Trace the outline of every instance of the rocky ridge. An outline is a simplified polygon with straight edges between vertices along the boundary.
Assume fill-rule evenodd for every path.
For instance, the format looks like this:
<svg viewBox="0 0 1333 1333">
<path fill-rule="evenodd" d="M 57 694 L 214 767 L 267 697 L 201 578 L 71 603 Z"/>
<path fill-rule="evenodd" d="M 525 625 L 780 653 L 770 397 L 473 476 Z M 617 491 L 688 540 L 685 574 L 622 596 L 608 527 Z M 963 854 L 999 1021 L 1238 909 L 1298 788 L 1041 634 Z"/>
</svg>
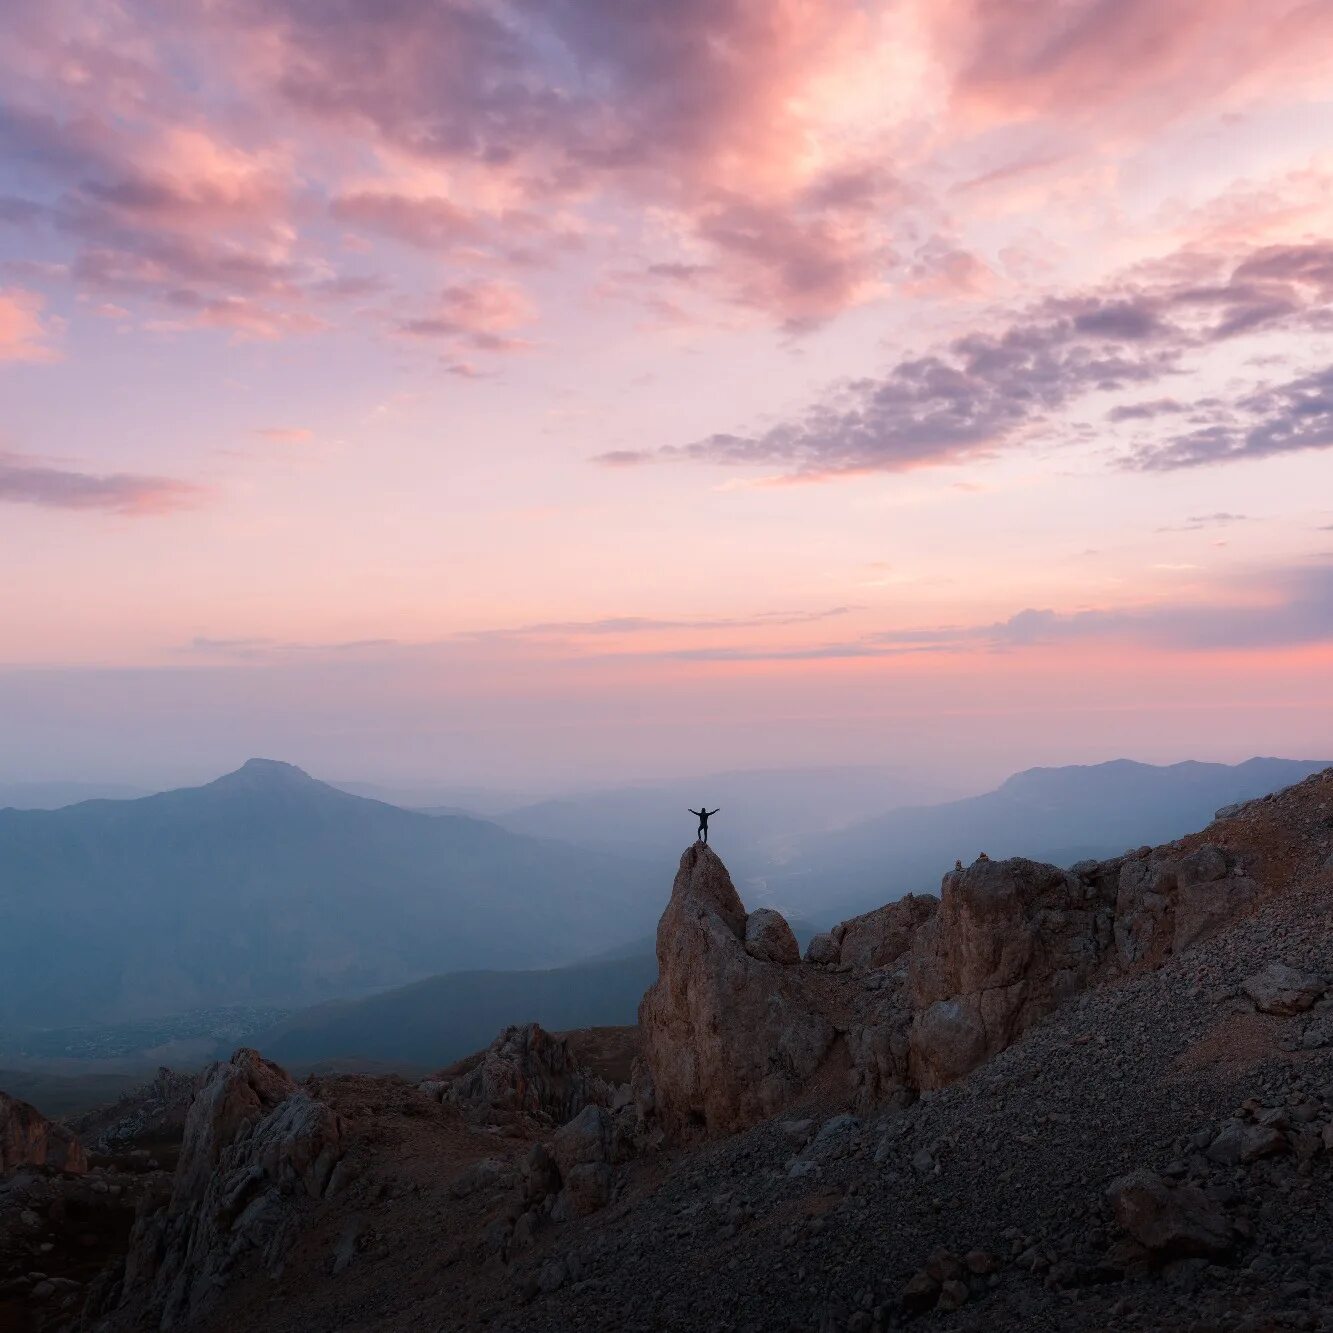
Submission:
<svg viewBox="0 0 1333 1333">
<path fill-rule="evenodd" d="M 963 1077 L 1087 987 L 1151 968 L 1207 939 L 1249 909 L 1261 892 L 1244 859 L 1217 842 L 1139 848 L 1111 861 L 1085 861 L 1067 870 L 1021 858 L 993 861 L 984 854 L 944 876 L 939 898 L 916 894 L 844 923 L 811 941 L 802 962 L 789 950 L 756 942 L 781 937 L 786 923 L 771 908 L 747 914 L 719 857 L 702 842 L 686 851 L 658 932 L 659 978 L 639 1010 L 645 1056 L 664 1130 L 677 1138 L 731 1132 L 770 1117 L 842 1064 L 860 1107 L 891 1099 L 900 1103 Z"/>
<path fill-rule="evenodd" d="M 438 1328 L 543 1333 L 590 1329 L 879 1330 L 925 1321 L 935 1329 L 1333 1329 L 1333 930 L 1333 771 L 1232 811 L 1198 835 L 1067 869 L 984 857 L 945 876 L 938 899 L 921 895 L 844 923 L 796 959 L 773 912 L 746 913 L 718 857 L 697 847 L 686 851 L 659 934 L 661 976 L 642 1006 L 642 1060 L 632 1084 L 617 1087 L 581 1068 L 569 1042 L 533 1028 L 507 1029 L 488 1050 L 420 1086 L 357 1075 L 295 1082 L 250 1051 L 213 1070 L 190 1111 L 178 1170 L 142 1208 L 124 1267 L 88 1299 L 87 1327 L 309 1330 Z"/>
</svg>

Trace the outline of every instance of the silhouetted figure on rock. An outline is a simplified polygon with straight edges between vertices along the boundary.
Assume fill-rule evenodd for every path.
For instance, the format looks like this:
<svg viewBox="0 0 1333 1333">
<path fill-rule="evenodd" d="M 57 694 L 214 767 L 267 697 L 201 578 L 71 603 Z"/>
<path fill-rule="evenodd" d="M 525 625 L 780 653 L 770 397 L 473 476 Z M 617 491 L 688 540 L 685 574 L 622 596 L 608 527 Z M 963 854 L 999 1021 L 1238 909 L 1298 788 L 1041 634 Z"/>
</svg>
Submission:
<svg viewBox="0 0 1333 1333">
<path fill-rule="evenodd" d="M 699 810 L 690 809 L 689 813 L 696 815 L 699 819 L 698 840 L 706 844 L 708 840 L 708 821 L 711 816 L 717 814 L 719 809 L 708 810 L 702 802 Z"/>
</svg>

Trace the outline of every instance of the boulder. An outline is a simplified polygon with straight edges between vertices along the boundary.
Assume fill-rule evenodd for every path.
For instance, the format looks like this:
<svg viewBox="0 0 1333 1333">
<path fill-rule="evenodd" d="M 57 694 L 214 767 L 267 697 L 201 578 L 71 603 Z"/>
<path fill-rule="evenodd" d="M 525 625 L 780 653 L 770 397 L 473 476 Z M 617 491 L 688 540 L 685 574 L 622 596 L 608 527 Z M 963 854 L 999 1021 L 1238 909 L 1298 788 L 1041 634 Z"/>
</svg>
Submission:
<svg viewBox="0 0 1333 1333">
<path fill-rule="evenodd" d="M 554 1137 L 551 1151 L 562 1177 L 566 1177 L 575 1166 L 591 1163 L 610 1163 L 615 1156 L 612 1118 L 604 1108 L 590 1104 L 576 1117 L 560 1128 Z"/>
<path fill-rule="evenodd" d="M 812 937 L 807 947 L 804 958 L 807 963 L 820 964 L 835 964 L 841 961 L 839 942 L 834 933 L 823 933 Z"/>
<path fill-rule="evenodd" d="M 485 1050 L 440 1074 L 441 1100 L 458 1107 L 469 1122 L 480 1125 L 502 1125 L 533 1121 L 540 1125 L 563 1125 L 589 1104 L 609 1105 L 614 1095 L 610 1085 L 578 1064 L 566 1038 L 554 1036 L 535 1023 L 506 1027 Z"/>
<path fill-rule="evenodd" d="M 79 1139 L 67 1130 L 49 1120 L 28 1103 L 0 1092 L 0 1177 L 23 1167 L 46 1167 L 73 1174 L 82 1173 L 87 1170 L 87 1159 Z"/>
<path fill-rule="evenodd" d="M 1219 1255 L 1229 1249 L 1232 1242 L 1232 1230 L 1229 1219 L 1220 1205 L 1194 1186 L 1169 1183 L 1149 1170 L 1141 1169 L 1118 1178 L 1108 1187 L 1107 1194 L 1117 1222 L 1136 1241 L 1158 1258 Z"/>
<path fill-rule="evenodd" d="M 907 969 L 909 996 L 918 1013 L 911 1030 L 911 1073 L 918 1086 L 930 1089 L 959 1076 L 1012 1042 L 1026 1027 L 1088 984 L 1095 968 L 1112 941 L 1112 909 L 1101 889 L 1056 866 L 1015 858 L 1002 861 L 983 860 L 944 876 L 940 905 L 917 930 Z"/>
<path fill-rule="evenodd" d="M 1276 962 L 1242 981 L 1242 989 L 1260 1012 L 1281 1015 L 1292 1015 L 1310 1008 L 1325 992 L 1328 984 L 1322 977 Z"/>
<path fill-rule="evenodd" d="M 895 963 L 907 953 L 920 926 L 930 919 L 939 906 L 939 899 L 931 895 L 908 895 L 899 900 L 842 923 L 839 956 L 839 961 L 864 969 L 884 967 Z"/>
<path fill-rule="evenodd" d="M 821 980 L 805 969 L 755 957 L 746 950 L 746 913 L 723 863 L 709 846 L 697 843 L 685 851 L 657 933 L 658 980 L 645 995 L 638 1011 L 644 1060 L 651 1074 L 655 1112 L 662 1128 L 673 1138 L 731 1132 L 772 1116 L 782 1108 L 819 1067 L 835 1038 L 835 1027 L 820 1009 L 807 983 Z"/>
<path fill-rule="evenodd" d="M 1288 1144 L 1282 1132 L 1274 1127 L 1248 1124 L 1234 1120 L 1225 1123 L 1218 1134 L 1207 1147 L 1206 1154 L 1212 1160 L 1226 1165 L 1247 1164 L 1260 1158 L 1283 1152 Z"/>
<path fill-rule="evenodd" d="M 571 1169 L 564 1181 L 564 1185 L 552 1215 L 557 1221 L 574 1219 L 588 1215 L 604 1207 L 611 1201 L 614 1187 L 614 1172 L 607 1163 L 583 1163 Z"/>
<path fill-rule="evenodd" d="M 800 961 L 799 946 L 788 923 L 781 913 L 773 909 L 763 908 L 752 912 L 746 917 L 745 934 L 745 951 L 755 958 L 782 964 L 794 964 Z"/>
</svg>

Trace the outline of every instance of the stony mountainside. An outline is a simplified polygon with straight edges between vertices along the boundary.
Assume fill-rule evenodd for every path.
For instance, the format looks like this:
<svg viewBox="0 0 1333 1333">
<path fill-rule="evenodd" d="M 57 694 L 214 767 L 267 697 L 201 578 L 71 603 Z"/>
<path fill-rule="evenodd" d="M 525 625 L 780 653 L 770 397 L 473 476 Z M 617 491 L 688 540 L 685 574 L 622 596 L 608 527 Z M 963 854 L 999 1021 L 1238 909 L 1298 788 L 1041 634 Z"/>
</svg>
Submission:
<svg viewBox="0 0 1333 1333">
<path fill-rule="evenodd" d="M 1333 770 L 1226 813 L 1197 835 L 1070 868 L 982 857 L 945 875 L 940 893 L 886 905 L 812 941 L 803 960 L 777 913 L 745 910 L 719 857 L 699 845 L 685 852 L 658 937 L 660 978 L 643 999 L 634 1076 L 619 1085 L 582 1064 L 586 1044 L 530 1026 L 506 1029 L 487 1050 L 422 1083 L 354 1075 L 295 1081 L 250 1050 L 212 1069 L 190 1104 L 176 1171 L 146 1170 L 130 1189 L 139 1215 L 121 1253 L 87 1289 L 50 1285 L 70 1241 L 56 1220 L 71 1189 L 122 1186 L 117 1164 L 97 1161 L 82 1178 L 22 1167 L 0 1191 L 0 1227 L 8 1196 L 47 1200 L 13 1225 L 30 1267 L 7 1289 L 36 1327 L 97 1329 L 488 1330 L 498 1333 L 689 1329 L 765 1330 L 992 1329 L 1333 1329 Z"/>
</svg>

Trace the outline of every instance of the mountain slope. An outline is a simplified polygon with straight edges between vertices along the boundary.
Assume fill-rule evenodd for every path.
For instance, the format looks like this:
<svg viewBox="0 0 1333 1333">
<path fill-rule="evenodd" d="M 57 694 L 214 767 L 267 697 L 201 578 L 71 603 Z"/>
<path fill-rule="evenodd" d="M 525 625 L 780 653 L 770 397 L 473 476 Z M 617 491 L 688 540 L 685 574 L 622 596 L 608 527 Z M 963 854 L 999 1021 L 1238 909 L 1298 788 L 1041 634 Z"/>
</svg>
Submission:
<svg viewBox="0 0 1333 1333">
<path fill-rule="evenodd" d="M 217 1003 L 308 1003 L 361 992 L 460 967 L 553 965 L 644 934 L 656 910 L 647 874 L 628 860 L 513 834 L 481 820 L 421 815 L 335 790 L 289 765 L 253 759 L 239 770 L 203 787 L 172 791 L 132 801 L 93 801 L 55 811 L 0 811 L 0 1020 L 16 1024 L 107 1021 Z"/>
<path fill-rule="evenodd" d="M 507 1025 L 534 1021 L 551 1030 L 634 1024 L 639 999 L 658 974 L 652 946 L 633 955 L 556 969 L 502 972 L 459 971 L 360 999 L 326 1004 L 300 1012 L 254 1042 L 277 1061 L 305 1066 L 323 1061 L 394 1062 L 436 1069 L 476 1050 Z"/>
<path fill-rule="evenodd" d="M 1112 856 L 1129 846 L 1165 842 L 1209 821 L 1218 808 L 1276 791 L 1326 767 L 1329 762 L 1253 758 L 1235 766 L 1192 761 L 1160 767 L 1122 759 L 1096 765 L 1030 769 L 1013 775 L 992 793 L 943 804 L 898 809 L 806 843 L 798 860 L 769 880 L 770 896 L 806 911 L 855 908 L 909 891 L 933 891 L 957 857 L 968 863 L 982 850 L 992 857 L 1022 856 L 1067 865 L 1080 859 Z"/>
</svg>

